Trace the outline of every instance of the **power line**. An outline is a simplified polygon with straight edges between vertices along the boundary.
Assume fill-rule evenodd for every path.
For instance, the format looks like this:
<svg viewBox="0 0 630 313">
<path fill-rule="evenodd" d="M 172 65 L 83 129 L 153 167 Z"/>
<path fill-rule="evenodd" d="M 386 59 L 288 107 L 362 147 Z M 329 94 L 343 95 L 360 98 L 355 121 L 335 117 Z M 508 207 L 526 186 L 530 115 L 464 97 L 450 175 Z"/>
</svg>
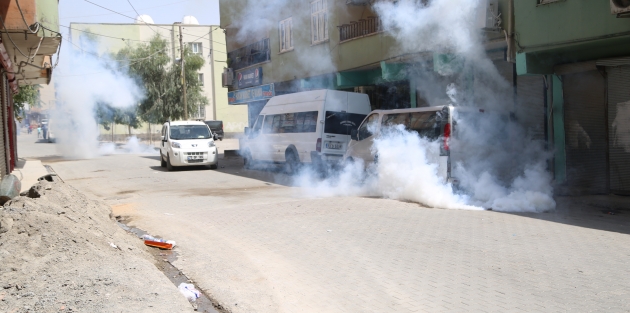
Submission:
<svg viewBox="0 0 630 313">
<path fill-rule="evenodd" d="M 77 31 L 93 35 L 98 36 L 114 39 L 117 39 L 125 41 L 130 41 L 143 42 L 148 43 L 152 41 L 148 40 L 143 40 L 112 36 L 96 33 L 80 29 L 67 26 L 59 24 L 58 26 L 70 29 L 71 30 Z M 204 49 L 208 49 L 209 51 L 218 52 L 226 54 L 228 53 L 222 51 L 211 49 L 207 47 L 201 47 Z M 205 34 L 203 35 L 193 39 L 191 40 L 196 40 L 206 36 L 209 34 Z M 212 40 L 211 42 L 222 44 L 222 43 L 215 41 Z M 167 38 L 167 40 L 171 40 L 169 39 Z M 221 28 L 216 28 L 219 29 Z"/>
<path fill-rule="evenodd" d="M 155 8 L 163 7 L 190 1 L 191 0 L 185 0 L 183 1 L 175 2 L 162 5 L 144 8 L 141 8 L 141 10 L 147 10 Z M 84 16 L 64 17 L 59 19 L 65 19 L 78 18 L 87 17 L 102 16 L 116 14 L 114 13 L 109 13 L 108 14 L 104 14 L 88 15 Z M 129 11 L 124 11 L 127 12 L 131 12 Z"/>
<path fill-rule="evenodd" d="M 121 13 L 116 11 L 105 7 L 88 0 L 84 0 L 84 1 L 99 7 L 106 10 L 122 16 L 126 17 L 135 21 L 137 19 Z M 170 30 L 170 29 L 155 25 L 155 27 L 167 30 L 171 31 Z M 182 34 L 185 34 L 191 36 L 196 36 L 194 35 L 182 32 Z M 218 28 L 208 33 L 208 36 L 211 32 L 215 31 L 221 28 Z M 226 44 L 218 42 L 216 42 L 216 43 L 224 45 L 226 45 Z M 201 37 L 205 37 L 205 34 L 204 36 Z"/>
</svg>

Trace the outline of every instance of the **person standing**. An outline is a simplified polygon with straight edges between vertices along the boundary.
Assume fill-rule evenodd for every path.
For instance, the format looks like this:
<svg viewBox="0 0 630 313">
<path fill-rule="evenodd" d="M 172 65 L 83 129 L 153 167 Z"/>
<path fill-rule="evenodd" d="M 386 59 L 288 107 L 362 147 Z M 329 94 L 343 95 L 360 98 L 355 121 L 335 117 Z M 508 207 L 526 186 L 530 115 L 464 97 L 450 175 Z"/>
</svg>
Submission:
<svg viewBox="0 0 630 313">
<path fill-rule="evenodd" d="M 38 130 L 38 139 L 42 138 L 41 137 L 42 130 L 41 125 L 38 125 L 37 132 Z"/>
</svg>

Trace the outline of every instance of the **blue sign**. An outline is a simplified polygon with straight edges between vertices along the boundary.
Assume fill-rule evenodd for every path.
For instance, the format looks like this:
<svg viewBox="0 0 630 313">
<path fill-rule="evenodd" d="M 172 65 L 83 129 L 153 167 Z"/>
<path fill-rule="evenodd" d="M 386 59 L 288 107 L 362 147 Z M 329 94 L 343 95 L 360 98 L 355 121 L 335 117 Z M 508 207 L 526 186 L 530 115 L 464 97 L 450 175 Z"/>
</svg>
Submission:
<svg viewBox="0 0 630 313">
<path fill-rule="evenodd" d="M 237 77 L 238 87 L 241 88 L 251 87 L 261 85 L 263 77 L 262 73 L 262 67 L 255 68 L 244 70 L 237 73 Z"/>
<path fill-rule="evenodd" d="M 256 87 L 233 91 L 228 93 L 228 104 L 242 104 L 257 101 L 265 100 L 275 96 L 274 84 L 269 84 Z"/>
</svg>

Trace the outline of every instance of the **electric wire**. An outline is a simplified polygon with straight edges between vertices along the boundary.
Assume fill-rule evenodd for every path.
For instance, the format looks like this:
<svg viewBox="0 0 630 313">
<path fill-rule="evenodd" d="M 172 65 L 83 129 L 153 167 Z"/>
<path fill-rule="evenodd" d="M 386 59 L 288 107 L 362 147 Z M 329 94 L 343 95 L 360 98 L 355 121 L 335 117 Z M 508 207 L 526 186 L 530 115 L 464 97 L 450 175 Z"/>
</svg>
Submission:
<svg viewBox="0 0 630 313">
<path fill-rule="evenodd" d="M 28 25 L 23 12 L 20 6 L 19 1 L 20 0 L 16 0 L 16 3 L 19 11 L 24 22 L 28 29 L 32 34 L 36 34 L 39 30 L 40 23 L 36 22 L 35 24 L 32 24 L 37 26 L 36 30 L 34 32 L 30 27 L 32 26 Z"/>
<path fill-rule="evenodd" d="M 16 50 L 21 54 L 28 59 L 30 58 L 30 55 L 27 55 L 22 52 L 15 43 L 9 34 L 9 33 L 4 22 L 4 20 L 0 15 L 0 22 L 2 22 L 2 25 L 8 38 L 11 42 Z"/>
<path fill-rule="evenodd" d="M 155 8 L 163 7 L 186 2 L 188 2 L 191 0 L 183 0 L 185 1 L 174 2 L 162 5 L 144 8 L 141 8 L 141 10 L 147 10 Z M 100 14 L 92 15 L 80 16 L 66 17 L 60 18 L 61 20 L 66 19 L 76 18 L 91 17 L 100 16 L 111 15 L 115 13 L 108 13 L 106 14 Z"/>
<path fill-rule="evenodd" d="M 125 17 L 131 19 L 135 21 L 137 19 L 132 17 L 116 11 L 105 7 L 103 6 L 88 0 L 84 0 L 84 1 L 99 7 L 106 10 Z M 170 31 L 170 29 L 162 27 L 158 25 L 153 25 L 157 28 L 159 28 Z M 182 34 L 188 35 L 191 36 L 196 36 L 191 34 L 182 32 Z M 221 28 L 218 28 L 214 30 L 207 34 L 208 36 L 210 33 L 215 31 Z M 227 45 L 223 43 L 217 42 L 216 43 L 224 45 Z M 205 37 L 207 35 L 205 35 L 201 37 Z"/>
</svg>

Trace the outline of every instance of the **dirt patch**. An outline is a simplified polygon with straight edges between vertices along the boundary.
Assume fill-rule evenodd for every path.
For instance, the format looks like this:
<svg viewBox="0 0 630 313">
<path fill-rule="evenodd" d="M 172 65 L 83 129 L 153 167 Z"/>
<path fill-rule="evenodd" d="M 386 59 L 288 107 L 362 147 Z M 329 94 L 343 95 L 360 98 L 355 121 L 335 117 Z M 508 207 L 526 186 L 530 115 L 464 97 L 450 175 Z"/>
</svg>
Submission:
<svg viewBox="0 0 630 313">
<path fill-rule="evenodd" d="M 115 216 L 132 216 L 136 209 L 136 204 L 134 203 L 126 203 L 124 204 L 112 205 L 112 214 Z"/>
<path fill-rule="evenodd" d="M 138 190 L 126 190 L 122 191 L 116 193 L 120 195 L 126 194 L 130 194 L 138 192 Z"/>
<path fill-rule="evenodd" d="M 157 268 L 143 243 L 120 228 L 112 218 L 111 211 L 107 205 L 89 199 L 72 187 L 56 179 L 52 182 L 42 181 L 35 185 L 39 198 L 19 197 L 6 203 L 0 210 L 0 312 L 192 312 L 193 308 L 171 283 Z"/>
<path fill-rule="evenodd" d="M 271 189 L 278 188 L 272 185 L 266 185 L 264 186 L 260 186 L 244 188 L 219 189 L 215 188 L 198 188 L 188 189 L 184 191 L 184 196 L 229 196 L 233 195 L 238 196 L 242 196 L 244 192 L 260 192 Z"/>
</svg>

